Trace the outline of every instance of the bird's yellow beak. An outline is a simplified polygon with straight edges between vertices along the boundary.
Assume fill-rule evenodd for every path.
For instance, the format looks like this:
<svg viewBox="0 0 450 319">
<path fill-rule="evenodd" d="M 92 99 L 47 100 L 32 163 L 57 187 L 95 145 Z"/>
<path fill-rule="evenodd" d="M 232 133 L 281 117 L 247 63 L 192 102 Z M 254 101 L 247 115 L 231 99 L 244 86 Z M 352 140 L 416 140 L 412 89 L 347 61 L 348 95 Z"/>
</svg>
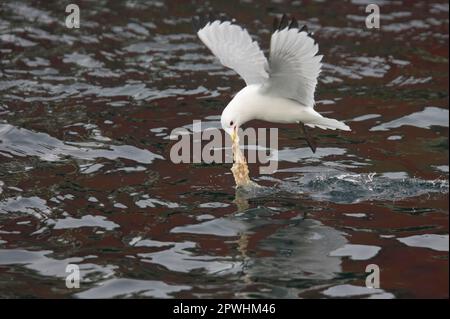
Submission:
<svg viewBox="0 0 450 319">
<path fill-rule="evenodd" d="M 231 139 L 234 145 L 234 143 L 235 143 L 238 136 L 236 127 L 237 126 L 233 127 L 231 134 Z"/>
</svg>

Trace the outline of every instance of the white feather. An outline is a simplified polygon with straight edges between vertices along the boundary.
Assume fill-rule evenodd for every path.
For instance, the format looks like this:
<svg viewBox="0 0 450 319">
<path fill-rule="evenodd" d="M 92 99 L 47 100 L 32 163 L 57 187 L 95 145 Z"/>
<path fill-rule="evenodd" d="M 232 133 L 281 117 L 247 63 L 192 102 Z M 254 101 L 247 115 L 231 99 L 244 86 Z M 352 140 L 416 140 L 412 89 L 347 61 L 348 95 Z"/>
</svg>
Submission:
<svg viewBox="0 0 450 319">
<path fill-rule="evenodd" d="M 247 31 L 236 25 L 231 24 L 229 21 L 221 22 L 217 19 L 216 21 L 207 23 L 203 28 L 199 30 L 197 34 L 202 41 L 220 61 L 223 65 L 232 69 L 238 73 L 243 78 L 247 85 L 264 83 L 269 77 L 267 72 L 268 66 L 267 60 L 256 42 L 252 40 Z"/>
<path fill-rule="evenodd" d="M 275 31 L 272 35 L 271 40 L 269 67 L 269 81 L 264 85 L 264 89 L 267 94 L 279 96 L 298 101 L 302 105 L 310 107 L 314 107 L 314 95 L 318 76 L 321 70 L 321 62 L 322 56 L 317 56 L 318 46 L 310 36 L 304 31 L 300 32 L 298 28 L 284 29 Z"/>
</svg>

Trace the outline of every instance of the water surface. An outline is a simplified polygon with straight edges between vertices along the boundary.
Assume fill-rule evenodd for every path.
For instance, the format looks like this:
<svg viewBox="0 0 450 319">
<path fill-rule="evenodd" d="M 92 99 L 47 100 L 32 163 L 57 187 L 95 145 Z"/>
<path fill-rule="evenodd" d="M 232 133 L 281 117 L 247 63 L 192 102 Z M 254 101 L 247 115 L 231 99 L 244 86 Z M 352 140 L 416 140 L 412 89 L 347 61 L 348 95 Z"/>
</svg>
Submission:
<svg viewBox="0 0 450 319">
<path fill-rule="evenodd" d="M 178 1 L 87 1 L 81 7 L 81 29 L 67 29 L 64 24 L 65 8 L 62 2 L 25 1 L 3 1 L 0 5 L 0 297 L 81 298 L 149 297 L 158 298 L 260 298 L 391 298 L 448 297 L 448 2 L 435 0 L 419 2 L 381 1 L 381 30 L 365 28 L 365 1 L 332 2 L 274 1 L 213 1 L 207 6 Z M 171 131 L 180 126 L 192 131 L 193 120 L 203 120 L 208 129 L 220 127 L 218 114 L 243 84 L 242 79 L 220 65 L 193 34 L 190 17 L 203 9 L 226 14 L 247 27 L 267 52 L 272 17 L 283 12 L 292 13 L 313 31 L 325 58 L 317 93 L 317 110 L 325 115 L 348 122 L 353 132 L 313 131 L 320 148 L 312 155 L 296 125 L 280 126 L 277 173 L 259 176 L 257 164 L 249 166 L 254 180 L 264 187 L 255 192 L 235 192 L 229 164 L 175 164 L 170 161 Z M 82 276 L 80 289 L 65 288 L 66 264 L 79 264 Z M 375 264 L 381 268 L 381 289 L 365 288 L 366 265 Z"/>
</svg>

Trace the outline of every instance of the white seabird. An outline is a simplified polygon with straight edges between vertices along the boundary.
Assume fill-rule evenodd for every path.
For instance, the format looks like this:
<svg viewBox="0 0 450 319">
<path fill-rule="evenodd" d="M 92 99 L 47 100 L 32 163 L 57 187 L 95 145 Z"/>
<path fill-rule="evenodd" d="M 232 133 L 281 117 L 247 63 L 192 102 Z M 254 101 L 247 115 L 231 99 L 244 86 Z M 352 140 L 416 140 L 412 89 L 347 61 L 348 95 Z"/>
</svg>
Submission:
<svg viewBox="0 0 450 319">
<path fill-rule="evenodd" d="M 238 92 L 222 112 L 221 119 L 222 127 L 231 137 L 235 141 L 239 127 L 250 120 L 260 120 L 277 123 L 300 123 L 303 129 L 309 146 L 315 152 L 316 147 L 308 133 L 305 126 L 325 129 L 350 131 L 350 127 L 337 120 L 324 117 L 314 110 L 314 95 L 318 77 L 321 70 L 322 55 L 318 55 L 318 45 L 308 32 L 306 26 L 299 28 L 297 21 L 293 18 L 290 22 L 284 14 L 279 23 L 276 18 L 274 22 L 274 31 L 271 37 L 269 61 L 266 59 L 257 42 L 252 40 L 247 30 L 229 21 L 223 21 L 215 19 L 194 18 L 193 23 L 198 35 L 201 40 L 221 62 L 225 66 L 234 70 L 244 79 L 246 86 Z"/>
</svg>

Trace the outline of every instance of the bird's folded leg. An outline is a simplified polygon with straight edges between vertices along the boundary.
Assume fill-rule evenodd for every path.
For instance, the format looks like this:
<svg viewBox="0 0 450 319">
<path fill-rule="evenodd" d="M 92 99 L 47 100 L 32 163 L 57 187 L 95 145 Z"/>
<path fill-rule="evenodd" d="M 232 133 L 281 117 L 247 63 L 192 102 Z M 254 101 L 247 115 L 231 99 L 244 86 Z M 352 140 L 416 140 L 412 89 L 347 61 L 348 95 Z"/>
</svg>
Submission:
<svg viewBox="0 0 450 319">
<path fill-rule="evenodd" d="M 317 146 L 315 141 L 313 137 L 310 135 L 309 131 L 305 125 L 303 124 L 305 123 L 300 122 L 300 125 L 304 133 L 305 139 L 306 140 L 308 145 L 311 149 L 314 154 L 316 151 Z"/>
</svg>

